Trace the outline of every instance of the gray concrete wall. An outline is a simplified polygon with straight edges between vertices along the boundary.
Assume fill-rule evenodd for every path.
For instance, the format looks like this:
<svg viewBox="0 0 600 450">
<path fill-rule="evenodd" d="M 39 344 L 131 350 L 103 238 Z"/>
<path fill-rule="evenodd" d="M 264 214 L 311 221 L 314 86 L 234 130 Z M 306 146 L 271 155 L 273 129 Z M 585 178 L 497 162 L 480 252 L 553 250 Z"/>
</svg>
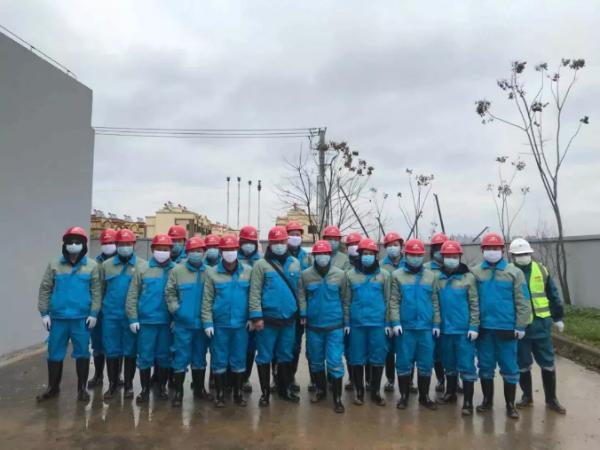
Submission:
<svg viewBox="0 0 600 450">
<path fill-rule="evenodd" d="M 42 329 L 37 308 L 37 296 L 40 279 L 49 260 L 60 255 L 61 235 L 68 226 L 79 225 L 89 229 L 91 207 L 94 135 L 91 125 L 92 103 L 92 91 L 88 88 L 4 35 L 0 33 L 0 231 L 3 255 L 0 259 L 0 285 L 2 289 L 2 313 L 0 317 L 0 356 L 42 342 L 48 334 Z"/>
</svg>

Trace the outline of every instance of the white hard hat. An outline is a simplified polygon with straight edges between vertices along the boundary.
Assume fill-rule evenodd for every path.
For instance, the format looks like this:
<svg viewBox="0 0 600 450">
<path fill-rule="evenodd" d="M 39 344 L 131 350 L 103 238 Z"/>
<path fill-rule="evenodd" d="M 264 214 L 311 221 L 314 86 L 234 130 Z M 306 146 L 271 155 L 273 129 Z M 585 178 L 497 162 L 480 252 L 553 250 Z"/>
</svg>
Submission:
<svg viewBox="0 0 600 450">
<path fill-rule="evenodd" d="M 523 254 L 530 254 L 534 252 L 530 245 L 528 241 L 522 238 L 515 238 L 511 243 L 509 247 L 509 252 L 516 255 Z"/>
</svg>

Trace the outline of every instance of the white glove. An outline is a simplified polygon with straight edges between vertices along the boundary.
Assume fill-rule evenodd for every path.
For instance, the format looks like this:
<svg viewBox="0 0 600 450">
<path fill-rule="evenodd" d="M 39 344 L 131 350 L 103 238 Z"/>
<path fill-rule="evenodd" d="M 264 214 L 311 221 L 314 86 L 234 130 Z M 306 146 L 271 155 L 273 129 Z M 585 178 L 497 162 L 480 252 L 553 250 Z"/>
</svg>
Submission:
<svg viewBox="0 0 600 450">
<path fill-rule="evenodd" d="M 90 330 L 94 328 L 97 322 L 97 318 L 93 317 L 94 316 L 89 316 L 86 320 L 86 324 L 87 326 Z"/>
<path fill-rule="evenodd" d="M 393 327 L 393 332 L 395 336 L 399 336 L 402 335 L 403 331 L 402 327 L 399 325 L 397 325 Z"/>
<path fill-rule="evenodd" d="M 248 331 L 252 331 L 254 330 L 254 326 L 252 321 L 250 320 L 248 320 L 246 326 L 246 327 Z"/>
<path fill-rule="evenodd" d="M 48 331 L 50 331 L 51 325 L 51 320 L 49 315 L 46 315 L 42 317 L 42 321 L 44 329 Z"/>
<path fill-rule="evenodd" d="M 209 327 L 204 330 L 206 335 L 210 338 L 212 338 L 214 334 L 214 329 L 213 327 Z"/>
<path fill-rule="evenodd" d="M 132 333 L 137 334 L 140 328 L 140 326 L 139 322 L 134 322 L 136 323 L 131 323 L 129 326 Z"/>
<path fill-rule="evenodd" d="M 438 328 L 433 328 L 432 331 L 432 333 L 435 338 L 439 338 L 440 334 L 440 329 Z"/>
<path fill-rule="evenodd" d="M 384 329 L 386 337 L 391 337 L 393 335 L 393 331 L 392 327 L 385 327 Z"/>
<path fill-rule="evenodd" d="M 563 321 L 561 319 L 560 321 L 554 322 L 554 325 L 557 329 L 559 333 L 563 333 L 565 326 Z"/>
<path fill-rule="evenodd" d="M 467 336 L 469 341 L 474 341 L 478 338 L 479 334 L 477 331 L 469 330 L 467 334 Z"/>
<path fill-rule="evenodd" d="M 519 340 L 523 339 L 525 335 L 525 331 L 523 331 L 515 330 L 514 335 L 517 340 Z"/>
<path fill-rule="evenodd" d="M 349 327 L 344 327 L 344 333 L 345 335 L 349 335 L 350 333 L 351 328 Z"/>
</svg>

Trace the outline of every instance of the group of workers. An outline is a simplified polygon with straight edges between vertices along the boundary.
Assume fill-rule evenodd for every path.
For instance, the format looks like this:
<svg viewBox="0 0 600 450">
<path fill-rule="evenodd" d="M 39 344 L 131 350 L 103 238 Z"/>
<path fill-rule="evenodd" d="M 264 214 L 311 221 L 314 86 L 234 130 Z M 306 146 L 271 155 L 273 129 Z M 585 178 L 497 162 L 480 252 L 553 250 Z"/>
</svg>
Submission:
<svg viewBox="0 0 600 450">
<path fill-rule="evenodd" d="M 343 381 L 346 370 L 350 381 L 344 389 L 354 391 L 354 405 L 363 405 L 367 390 L 374 405 L 385 406 L 380 385 L 385 371 L 385 392 L 393 392 L 396 379 L 400 395 L 396 408 L 406 409 L 411 391 L 418 393 L 418 403 L 428 409 L 457 402 L 457 393 L 463 393 L 462 416 L 473 415 L 474 382 L 479 378 L 484 399 L 475 409 L 482 413 L 493 408 L 495 366 L 499 366 L 503 382 L 507 417 L 519 419 L 518 409 L 533 404 L 531 368 L 534 360 L 540 365 L 547 407 L 559 413 L 566 413 L 556 396 L 556 380 L 551 331 L 553 324 L 561 333 L 563 311 L 558 290 L 546 267 L 532 258 L 533 250 L 524 238 L 511 241 L 507 256 L 503 236 L 488 232 L 481 240 L 482 262 L 470 268 L 462 260 L 462 245 L 440 233 L 432 236 L 427 263 L 425 244 L 416 238 L 405 241 L 395 231 L 384 235 L 383 253 L 376 242 L 357 233 L 347 234 L 342 252 L 342 234 L 336 226 L 327 226 L 309 253 L 303 247 L 303 225 L 291 220 L 287 225 L 270 228 L 266 250 L 262 255 L 256 228 L 247 225 L 236 234 L 187 237 L 186 228 L 176 225 L 152 238 L 149 262 L 135 254 L 136 236 L 129 230 L 104 230 L 100 238 L 102 252 L 93 260 L 88 257 L 88 237 L 81 227 L 71 227 L 63 234 L 62 255 L 49 263 L 40 285 L 38 308 L 48 333 L 48 388 L 36 398 L 41 402 L 59 394 L 64 357 L 70 340 L 76 362 L 78 400 L 88 401 L 90 388 L 103 385 L 105 366 L 109 385 L 104 394 L 105 401 L 115 397 L 122 385 L 124 399 L 134 397 L 133 382 L 137 367 L 141 388 L 135 402 L 147 403 L 152 390 L 156 399 L 171 399 L 174 408 L 182 404 L 186 372 L 191 366 L 191 386 L 194 398 L 214 401 L 216 408 L 225 406 L 227 392 L 232 392 L 235 405 L 246 406 L 245 394 L 253 389 L 249 379 L 254 363 L 259 376 L 261 408 L 269 405 L 272 390 L 282 399 L 297 404 L 300 389 L 295 377 L 301 355 L 303 335 L 310 375 L 311 402 L 321 402 L 331 393 L 335 412 L 345 412 L 342 401 Z M 437 382 L 435 399 L 430 398 L 430 381 L 435 368 Z M 95 375 L 88 381 L 91 338 Z M 210 352 L 210 383 L 206 386 L 207 352 Z M 521 385 L 522 399 L 516 403 L 516 384 Z"/>
</svg>

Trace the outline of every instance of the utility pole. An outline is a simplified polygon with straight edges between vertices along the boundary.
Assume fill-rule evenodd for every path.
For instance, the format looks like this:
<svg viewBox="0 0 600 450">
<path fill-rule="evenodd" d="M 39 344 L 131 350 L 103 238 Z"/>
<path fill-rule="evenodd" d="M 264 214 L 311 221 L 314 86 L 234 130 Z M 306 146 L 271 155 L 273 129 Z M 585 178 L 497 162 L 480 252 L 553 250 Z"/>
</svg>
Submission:
<svg viewBox="0 0 600 450">
<path fill-rule="evenodd" d="M 436 200 L 437 209 L 441 227 L 444 234 L 446 233 L 442 215 L 441 212 L 438 196 L 437 194 L 434 194 L 435 202 Z"/>
<path fill-rule="evenodd" d="M 237 226 L 237 230 L 241 229 L 240 228 L 240 190 L 241 184 L 240 186 L 241 181 L 241 177 L 238 176 L 237 179 Z"/>
<path fill-rule="evenodd" d="M 227 227 L 229 227 L 230 221 L 230 183 L 231 177 L 227 175 L 226 179 L 227 183 L 227 204 L 226 223 Z"/>
<path fill-rule="evenodd" d="M 325 212 L 326 204 L 325 172 L 325 155 L 326 149 L 325 140 L 326 128 L 319 128 L 318 135 L 319 133 L 319 139 L 317 151 L 318 151 L 318 160 L 319 162 L 317 180 L 317 213 L 319 222 L 318 227 L 319 235 L 323 227 L 323 221 L 327 219 L 328 215 L 326 210 Z"/>
<path fill-rule="evenodd" d="M 248 219 L 247 224 L 250 225 L 251 221 L 251 189 L 252 181 L 250 180 L 248 180 Z"/>
<path fill-rule="evenodd" d="M 262 180 L 258 180 L 257 189 L 258 193 L 257 212 L 258 216 L 257 217 L 257 227 L 260 237 L 260 197 L 262 188 L 261 181 Z"/>
</svg>

